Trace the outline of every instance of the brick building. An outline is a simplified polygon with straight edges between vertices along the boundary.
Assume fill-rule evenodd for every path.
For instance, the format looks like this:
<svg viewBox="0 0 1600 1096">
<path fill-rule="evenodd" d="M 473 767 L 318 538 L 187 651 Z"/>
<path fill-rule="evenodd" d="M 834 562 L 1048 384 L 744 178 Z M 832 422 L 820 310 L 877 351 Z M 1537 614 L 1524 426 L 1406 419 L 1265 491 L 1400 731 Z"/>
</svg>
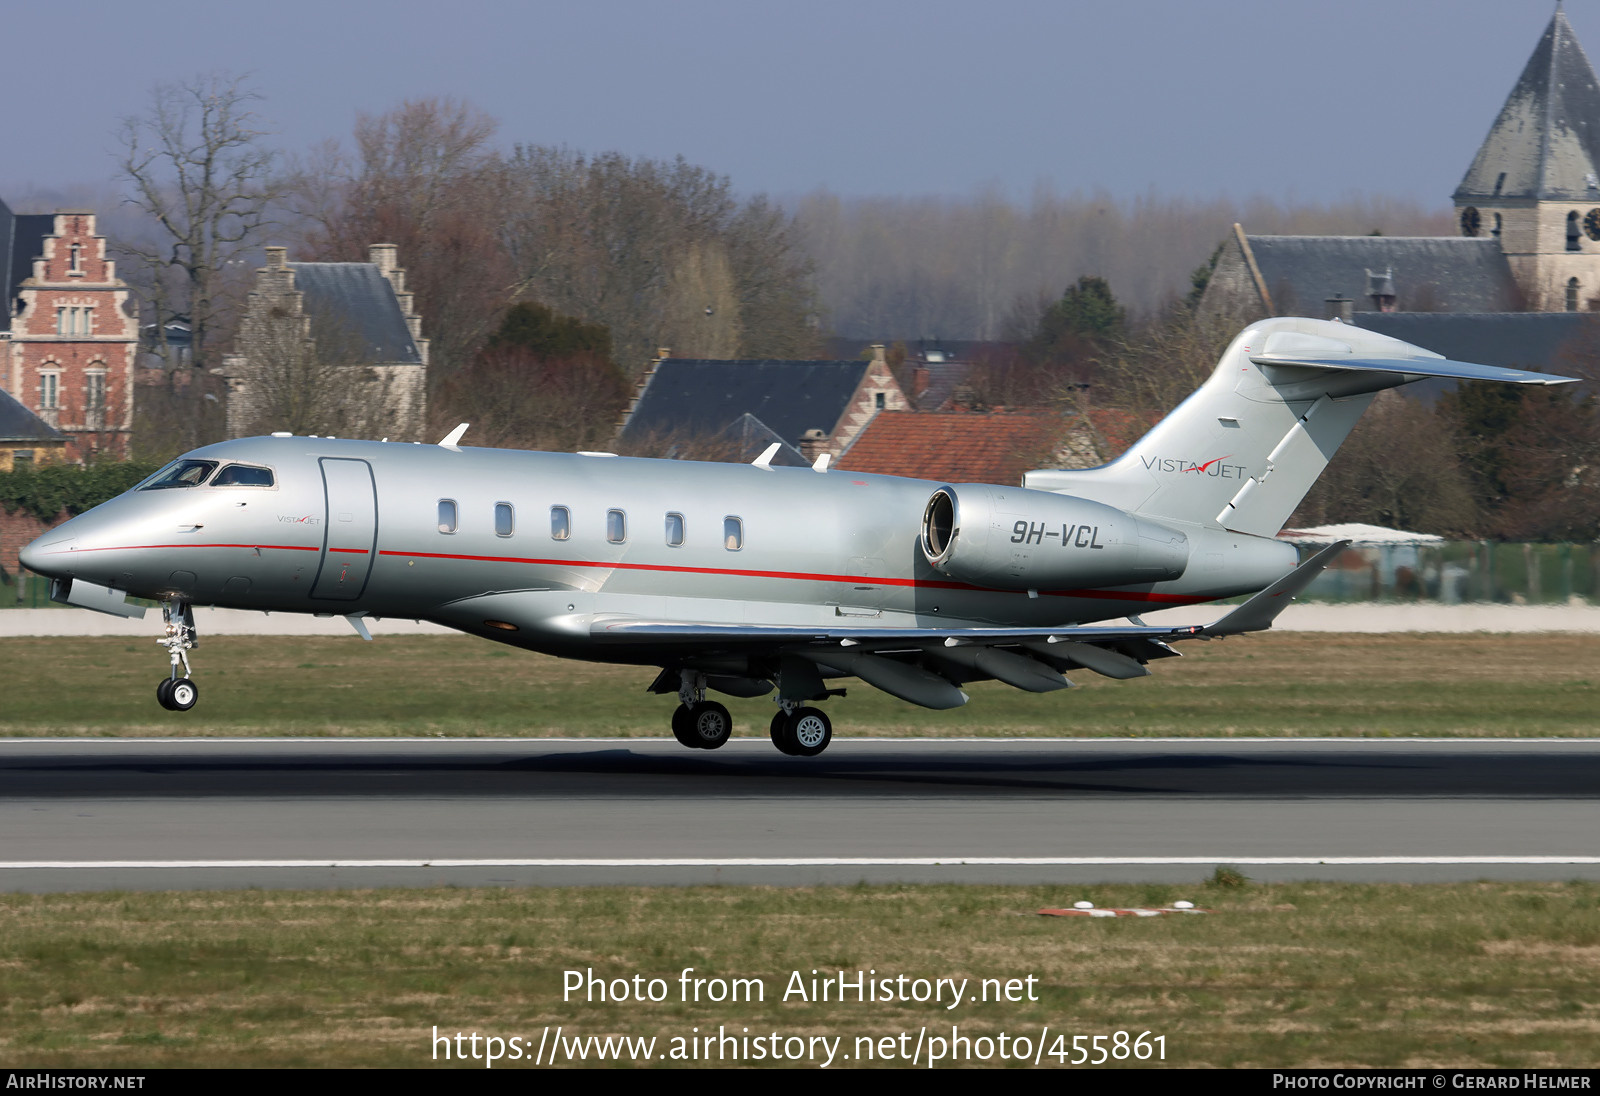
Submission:
<svg viewBox="0 0 1600 1096">
<path fill-rule="evenodd" d="M 265 247 L 267 264 L 258 270 L 233 350 L 217 373 L 228 380 L 227 433 L 229 437 L 282 429 L 418 441 L 425 425 L 428 347 L 394 244 L 372 244 L 367 263 L 288 262 L 285 247 Z"/>
<path fill-rule="evenodd" d="M 115 274 L 115 262 L 107 257 L 105 237 L 96 234 L 96 214 L 78 209 L 18 216 L 0 201 L 0 281 L 6 307 L 0 310 L 0 388 L 66 437 L 65 459 L 78 462 L 101 453 L 118 459 L 127 457 L 133 418 L 133 376 L 138 344 L 138 323 L 130 311 L 130 290 Z"/>
</svg>

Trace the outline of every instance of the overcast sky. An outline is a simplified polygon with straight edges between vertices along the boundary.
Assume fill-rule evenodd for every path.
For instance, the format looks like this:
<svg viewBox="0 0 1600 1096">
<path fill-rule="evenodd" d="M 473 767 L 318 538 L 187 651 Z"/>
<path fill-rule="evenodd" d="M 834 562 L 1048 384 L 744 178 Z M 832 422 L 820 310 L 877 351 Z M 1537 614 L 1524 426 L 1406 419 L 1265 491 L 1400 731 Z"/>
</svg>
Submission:
<svg viewBox="0 0 1600 1096">
<path fill-rule="evenodd" d="M 843 195 L 968 193 L 994 183 L 1020 199 L 1041 183 L 1066 191 L 1324 200 L 1361 192 L 1445 205 L 1554 10 L 1550 0 L 998 0 L 808 0 L 492 2 L 485 0 L 275 0 L 270 5 L 150 0 L 135 6 L 92 1 L 7 7 L 6 106 L 0 126 L 0 195 L 14 200 L 32 187 L 111 184 L 118 118 L 142 109 L 152 85 L 211 70 L 251 74 L 276 143 L 293 150 L 349 133 L 358 111 L 381 112 L 408 98 L 457 96 L 499 118 L 501 140 L 687 160 L 730 176 L 740 192 L 793 196 L 823 186 Z M 1570 0 L 1567 13 L 1586 48 L 1600 51 L 1600 0 Z"/>
</svg>

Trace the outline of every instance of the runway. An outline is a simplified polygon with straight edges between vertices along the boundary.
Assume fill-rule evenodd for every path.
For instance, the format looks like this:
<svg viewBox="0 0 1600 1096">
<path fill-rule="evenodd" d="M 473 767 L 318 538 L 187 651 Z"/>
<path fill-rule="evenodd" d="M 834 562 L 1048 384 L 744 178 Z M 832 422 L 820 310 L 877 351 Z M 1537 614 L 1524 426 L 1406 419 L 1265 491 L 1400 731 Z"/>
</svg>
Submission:
<svg viewBox="0 0 1600 1096">
<path fill-rule="evenodd" d="M 910 881 L 1079 883 L 1103 880 L 1198 881 L 1220 864 L 1236 864 L 1253 878 L 1419 881 L 1489 878 L 1600 879 L 1600 740 L 838 740 L 821 759 L 782 758 L 764 740 L 738 739 L 716 752 L 689 752 L 670 740 L 12 740 L 0 740 L 0 890 L 750 882 L 778 884 Z"/>
</svg>

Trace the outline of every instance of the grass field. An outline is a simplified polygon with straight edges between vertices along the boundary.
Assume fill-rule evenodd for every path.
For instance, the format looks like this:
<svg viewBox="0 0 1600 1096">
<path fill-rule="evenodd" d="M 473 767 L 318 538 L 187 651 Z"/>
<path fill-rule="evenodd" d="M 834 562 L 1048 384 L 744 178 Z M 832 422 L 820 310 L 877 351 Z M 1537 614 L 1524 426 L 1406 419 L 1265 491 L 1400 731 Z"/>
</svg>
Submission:
<svg viewBox="0 0 1600 1096">
<path fill-rule="evenodd" d="M 1155 662 L 1151 678 L 1116 683 L 1082 670 L 1069 675 L 1081 688 L 1049 694 L 1028 694 L 994 683 L 975 683 L 969 705 L 949 712 L 928 712 L 849 680 L 849 697 L 827 703 L 838 734 L 886 736 L 1593 736 L 1600 691 L 1600 638 L 1575 635 L 1328 635 L 1270 634 L 1182 645 L 1186 657 Z M 119 639 L 3 639 L 0 648 L 9 682 L 0 733 L 18 735 L 664 736 L 674 699 L 645 693 L 654 670 L 555 660 L 464 637 L 382 638 L 371 644 L 352 638 L 208 637 L 193 655 L 202 700 L 191 713 L 165 713 L 153 699 L 164 656 L 154 642 Z M 771 701 L 725 699 L 737 720 L 736 734 L 765 737 Z"/>
<path fill-rule="evenodd" d="M 547 1025 L 567 1035 L 657 1036 L 660 1054 L 691 1031 L 838 1037 L 856 1065 L 855 1038 L 911 1033 L 1038 1037 L 1043 1028 L 1069 1036 L 1125 1032 L 1164 1035 L 1168 1066 L 1593 1066 L 1600 1028 L 1600 887 L 1589 883 L 1424 885 L 1088 886 L 1084 887 L 620 888 L 0 896 L 0 1061 L 7 1066 L 434 1066 L 431 1031 L 520 1037 L 530 1049 Z M 934 1003 L 781 1000 L 792 972 L 960 979 L 1035 979 L 1037 1001 L 964 1003 L 952 1012 Z M 562 1002 L 563 971 L 592 969 L 600 978 L 660 977 L 671 991 L 661 1004 Z M 1112 906 L 1193 900 L 1213 913 L 1156 919 L 1054 919 L 1033 912 L 1084 898 Z M 682 1003 L 678 978 L 684 966 L 700 977 L 761 978 L 766 999 L 751 1003 Z"/>
</svg>

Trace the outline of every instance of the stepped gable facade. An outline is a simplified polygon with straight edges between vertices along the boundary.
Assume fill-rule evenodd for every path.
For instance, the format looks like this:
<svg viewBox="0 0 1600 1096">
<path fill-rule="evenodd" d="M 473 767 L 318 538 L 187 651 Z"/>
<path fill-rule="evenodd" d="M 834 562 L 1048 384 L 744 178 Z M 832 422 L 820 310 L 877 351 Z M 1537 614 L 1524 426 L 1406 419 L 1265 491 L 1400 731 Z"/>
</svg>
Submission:
<svg viewBox="0 0 1600 1096">
<path fill-rule="evenodd" d="M 66 440 L 60 451 L 63 460 L 81 461 L 98 456 L 126 458 L 133 425 L 133 377 L 138 348 L 138 322 L 132 313 L 128 286 L 116 276 L 115 262 L 107 256 L 106 238 L 96 232 L 96 214 L 85 210 L 64 210 L 49 214 L 15 214 L 0 201 L 0 278 L 5 308 L 0 309 L 0 389 Z M 54 452 L 56 444 L 40 446 Z"/>
<path fill-rule="evenodd" d="M 357 432 L 407 441 L 419 440 L 425 425 L 428 345 L 394 244 L 371 244 L 368 263 L 289 262 L 284 247 L 266 247 L 267 264 L 257 271 L 255 287 L 249 294 L 234 351 L 217 371 L 228 384 L 227 435 L 234 437 L 286 425 L 272 421 L 290 386 L 304 389 L 294 395 L 340 406 Z"/>
</svg>

